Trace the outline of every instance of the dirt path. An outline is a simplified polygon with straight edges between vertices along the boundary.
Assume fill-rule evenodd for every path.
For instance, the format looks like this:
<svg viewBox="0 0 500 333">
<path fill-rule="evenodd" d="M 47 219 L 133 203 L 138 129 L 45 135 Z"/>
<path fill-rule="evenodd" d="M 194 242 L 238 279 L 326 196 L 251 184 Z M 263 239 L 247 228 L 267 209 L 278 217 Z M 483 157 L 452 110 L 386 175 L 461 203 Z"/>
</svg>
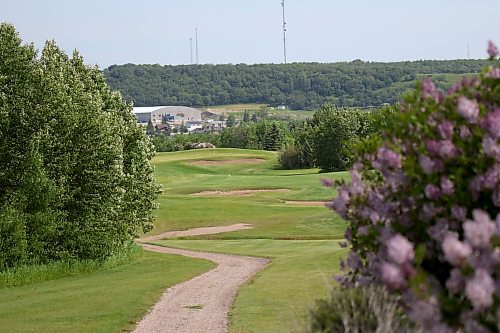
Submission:
<svg viewBox="0 0 500 333">
<path fill-rule="evenodd" d="M 235 298 L 239 288 L 256 273 L 264 268 L 268 263 L 268 259 L 177 249 L 145 244 L 140 244 L 145 250 L 163 253 L 177 254 L 185 256 L 209 260 L 216 263 L 217 267 L 188 281 L 176 285 L 168 289 L 150 311 L 135 328 L 134 332 L 165 332 L 188 333 L 224 333 L 228 331 L 228 324 L 227 317 L 229 309 Z M 217 233 L 214 231 L 225 232 L 223 228 L 235 229 L 233 226 L 191 229 L 195 234 L 200 235 L 200 229 L 207 229 L 210 234 Z M 144 238 L 140 241 L 153 240 L 150 238 Z"/>
</svg>

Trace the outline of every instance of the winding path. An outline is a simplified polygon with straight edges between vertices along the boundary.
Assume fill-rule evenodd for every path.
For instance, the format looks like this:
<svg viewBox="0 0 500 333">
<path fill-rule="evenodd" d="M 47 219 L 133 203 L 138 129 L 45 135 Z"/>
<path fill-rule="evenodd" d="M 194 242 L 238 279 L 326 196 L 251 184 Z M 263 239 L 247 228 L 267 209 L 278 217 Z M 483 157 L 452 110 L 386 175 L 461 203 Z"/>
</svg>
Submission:
<svg viewBox="0 0 500 333">
<path fill-rule="evenodd" d="M 171 237 L 210 234 L 247 229 L 250 229 L 249 225 L 240 224 L 228 226 L 192 229 L 180 232 L 171 232 L 143 238 L 137 240 L 145 250 L 163 253 L 175 254 L 209 260 L 216 263 L 217 267 L 192 279 L 167 289 L 161 298 L 135 328 L 134 332 L 154 332 L 201 333 L 209 332 L 214 333 L 223 333 L 228 331 L 228 324 L 227 317 L 229 309 L 235 298 L 239 288 L 256 273 L 261 270 L 269 263 L 269 259 L 177 249 L 147 244 L 145 242 Z"/>
</svg>

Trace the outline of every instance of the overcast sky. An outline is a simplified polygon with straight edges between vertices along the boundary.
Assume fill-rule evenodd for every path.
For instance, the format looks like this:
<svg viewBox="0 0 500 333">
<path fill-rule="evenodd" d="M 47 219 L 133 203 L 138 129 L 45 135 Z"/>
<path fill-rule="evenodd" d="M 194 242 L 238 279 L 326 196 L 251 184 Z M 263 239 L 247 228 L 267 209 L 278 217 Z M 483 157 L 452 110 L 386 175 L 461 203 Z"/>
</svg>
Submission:
<svg viewBox="0 0 500 333">
<path fill-rule="evenodd" d="M 0 0 L 0 19 L 14 24 L 25 42 L 34 42 L 39 49 L 47 39 L 54 39 L 67 52 L 78 49 L 88 63 L 106 67 L 112 64 L 135 63 L 190 64 L 190 38 L 195 39 L 195 27 L 198 28 L 199 63 L 278 63 L 283 61 L 282 26 L 282 11 L 281 0 L 143 0 L 79 0 Z M 287 57 L 289 62 L 333 62 L 360 59 L 368 61 L 393 61 L 427 59 L 448 59 L 467 58 L 468 47 L 471 58 L 485 58 L 487 41 L 491 39 L 500 45 L 500 0 L 286 0 L 285 7 L 287 26 Z"/>
</svg>

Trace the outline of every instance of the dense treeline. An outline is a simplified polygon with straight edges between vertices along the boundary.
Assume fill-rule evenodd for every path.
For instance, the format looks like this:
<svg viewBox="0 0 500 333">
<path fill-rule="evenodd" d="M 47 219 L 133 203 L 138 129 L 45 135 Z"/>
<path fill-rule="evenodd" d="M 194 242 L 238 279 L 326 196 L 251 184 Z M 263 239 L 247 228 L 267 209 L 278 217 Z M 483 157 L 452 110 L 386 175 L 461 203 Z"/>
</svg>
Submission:
<svg viewBox="0 0 500 333">
<path fill-rule="evenodd" d="M 99 68 L 86 66 L 76 51 L 70 58 L 52 42 L 47 42 L 39 58 L 33 45 L 23 45 L 14 27 L 8 24 L 0 24 L 0 270 L 22 264 L 44 263 L 57 260 L 104 259 L 118 252 L 135 236 L 138 229 L 148 230 L 151 226 L 152 212 L 158 192 L 149 161 L 154 154 L 154 148 L 142 129 L 137 126 L 130 106 L 122 100 L 120 94 L 111 92 Z"/>
<path fill-rule="evenodd" d="M 289 121 L 277 120 L 269 118 L 263 113 L 264 117 L 258 117 L 253 121 L 243 119 L 237 126 L 227 127 L 219 133 L 196 133 L 172 136 L 163 134 L 153 135 L 153 142 L 158 151 L 173 151 L 193 149 L 194 143 L 210 143 L 217 147 L 232 148 L 255 149 L 273 151 L 279 151 L 279 162 L 281 167 L 288 169 L 317 167 L 324 171 L 336 171 L 345 170 L 352 165 L 352 146 L 360 139 L 381 133 L 382 129 L 386 127 L 392 118 L 393 108 L 379 110 L 339 109 L 331 105 L 325 105 L 316 111 L 312 119 L 301 121 Z"/>
<path fill-rule="evenodd" d="M 113 65 L 103 71 L 110 88 L 120 90 L 126 100 L 133 101 L 136 106 L 173 105 L 198 106 L 207 106 L 244 103 L 261 103 L 275 106 L 283 104 L 293 109 L 316 109 L 326 103 L 336 106 L 354 106 L 358 107 L 379 106 L 384 103 L 395 103 L 404 91 L 414 88 L 415 80 L 427 75 L 432 75 L 439 88 L 445 88 L 456 79 L 452 74 L 477 73 L 487 64 L 484 60 L 415 61 L 411 62 L 383 63 L 365 62 L 357 60 L 352 62 L 327 64 L 317 63 L 269 64 L 247 65 L 243 64 L 231 65 L 188 65 L 172 66 L 127 64 L 123 65 Z"/>
<path fill-rule="evenodd" d="M 286 146 L 288 141 L 292 139 L 291 135 L 290 122 L 263 119 L 257 122 L 242 122 L 238 126 L 226 128 L 219 133 L 201 133 L 181 134 L 172 136 L 161 134 L 153 135 L 153 142 L 157 151 L 163 152 L 167 152 L 192 149 L 194 143 L 210 143 L 217 147 L 226 148 L 235 148 L 277 151 Z"/>
</svg>

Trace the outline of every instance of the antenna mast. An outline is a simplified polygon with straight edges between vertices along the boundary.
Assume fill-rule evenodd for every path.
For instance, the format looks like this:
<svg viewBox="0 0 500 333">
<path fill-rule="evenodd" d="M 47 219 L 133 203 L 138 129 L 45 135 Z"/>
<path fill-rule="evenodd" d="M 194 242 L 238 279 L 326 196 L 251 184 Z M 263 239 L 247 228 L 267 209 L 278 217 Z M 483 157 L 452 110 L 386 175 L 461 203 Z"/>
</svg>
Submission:
<svg viewBox="0 0 500 333">
<path fill-rule="evenodd" d="M 286 30 L 285 11 L 285 0 L 282 0 L 281 4 L 283 9 L 283 44 L 284 60 L 284 64 L 287 64 L 286 49 Z"/>
<path fill-rule="evenodd" d="M 190 42 L 190 59 L 192 65 L 193 63 L 193 48 L 192 39 L 191 37 L 189 38 Z"/>
<path fill-rule="evenodd" d="M 196 64 L 200 63 L 199 62 L 198 53 L 198 39 L 197 26 L 195 29 L 195 40 L 196 56 Z"/>
</svg>

